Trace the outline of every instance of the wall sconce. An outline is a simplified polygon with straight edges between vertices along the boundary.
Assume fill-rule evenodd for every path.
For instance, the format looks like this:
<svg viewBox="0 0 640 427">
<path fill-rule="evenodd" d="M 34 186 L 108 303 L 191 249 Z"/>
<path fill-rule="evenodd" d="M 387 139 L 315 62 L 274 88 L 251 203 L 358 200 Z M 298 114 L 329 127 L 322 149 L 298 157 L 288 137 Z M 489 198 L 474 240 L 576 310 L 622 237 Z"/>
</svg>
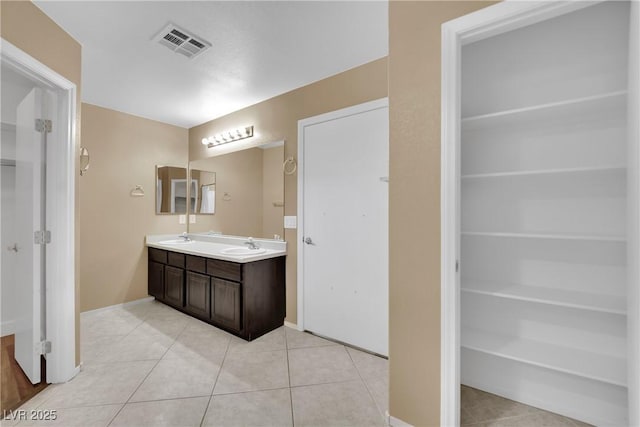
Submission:
<svg viewBox="0 0 640 427">
<path fill-rule="evenodd" d="M 209 148 L 219 145 L 252 137 L 254 134 L 254 127 L 252 126 L 245 127 L 223 132 L 206 138 L 203 138 L 201 142 Z"/>
</svg>

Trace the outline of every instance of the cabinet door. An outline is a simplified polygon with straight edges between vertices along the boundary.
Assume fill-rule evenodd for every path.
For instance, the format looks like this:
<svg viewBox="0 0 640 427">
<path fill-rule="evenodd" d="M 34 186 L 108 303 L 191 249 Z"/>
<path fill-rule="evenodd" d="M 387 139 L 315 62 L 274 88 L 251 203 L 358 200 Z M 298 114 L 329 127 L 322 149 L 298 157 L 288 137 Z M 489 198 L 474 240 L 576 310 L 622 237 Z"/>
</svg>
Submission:
<svg viewBox="0 0 640 427">
<path fill-rule="evenodd" d="M 148 271 L 148 291 L 149 295 L 153 296 L 157 299 L 164 300 L 164 265 L 156 262 L 150 261 Z"/>
<path fill-rule="evenodd" d="M 205 275 L 196 273 L 191 271 L 187 271 L 186 275 L 186 300 L 185 309 L 190 312 L 198 316 L 209 318 L 210 316 L 210 303 L 211 299 L 210 294 L 210 277 Z"/>
<path fill-rule="evenodd" d="M 165 301 L 173 305 L 180 307 L 184 306 L 184 270 L 179 268 L 166 265 L 165 268 Z"/>
<path fill-rule="evenodd" d="M 212 278 L 213 293 L 212 294 L 212 319 L 222 325 L 237 331 L 241 330 L 241 285 L 238 283 L 216 278 Z"/>
</svg>

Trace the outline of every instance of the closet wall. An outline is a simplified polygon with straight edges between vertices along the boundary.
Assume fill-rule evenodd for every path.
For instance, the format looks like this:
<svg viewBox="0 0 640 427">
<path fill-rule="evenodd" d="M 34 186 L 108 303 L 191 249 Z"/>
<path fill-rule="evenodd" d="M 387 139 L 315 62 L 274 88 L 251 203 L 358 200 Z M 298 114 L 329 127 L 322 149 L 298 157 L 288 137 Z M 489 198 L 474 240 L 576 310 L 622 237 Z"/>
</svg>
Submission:
<svg viewBox="0 0 640 427">
<path fill-rule="evenodd" d="M 461 231 L 461 383 L 591 423 L 625 425 L 627 410 L 626 249 L 627 159 L 627 86 L 629 23 L 629 2 L 606 2 L 462 47 Z"/>
<path fill-rule="evenodd" d="M 14 245 L 16 239 L 14 227 L 15 221 L 15 167 L 16 135 L 15 124 L 0 122 L 1 139 L 0 152 L 0 195 L 1 223 L 0 238 L 1 260 L 2 265 L 1 274 L 1 279 L 0 334 L 2 336 L 13 334 L 15 330 L 15 321 L 17 314 L 15 304 L 15 276 L 16 252 L 7 249 Z"/>
</svg>

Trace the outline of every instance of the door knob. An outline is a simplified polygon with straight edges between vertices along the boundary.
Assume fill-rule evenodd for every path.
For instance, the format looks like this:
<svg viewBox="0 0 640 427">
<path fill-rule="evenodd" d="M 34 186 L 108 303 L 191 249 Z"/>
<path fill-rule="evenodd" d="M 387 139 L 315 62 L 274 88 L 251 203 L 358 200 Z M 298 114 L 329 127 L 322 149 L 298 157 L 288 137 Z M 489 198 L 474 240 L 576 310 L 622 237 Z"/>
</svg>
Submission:
<svg viewBox="0 0 640 427">
<path fill-rule="evenodd" d="M 311 238 L 310 237 L 306 237 L 304 240 L 304 244 L 305 243 L 309 245 L 313 245 L 314 244 Z"/>
</svg>

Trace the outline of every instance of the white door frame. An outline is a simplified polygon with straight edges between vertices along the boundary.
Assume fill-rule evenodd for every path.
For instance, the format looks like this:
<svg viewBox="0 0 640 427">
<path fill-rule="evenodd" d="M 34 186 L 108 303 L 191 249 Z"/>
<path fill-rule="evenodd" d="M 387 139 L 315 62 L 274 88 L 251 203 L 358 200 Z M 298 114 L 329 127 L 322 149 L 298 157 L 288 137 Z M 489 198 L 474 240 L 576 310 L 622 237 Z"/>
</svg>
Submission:
<svg viewBox="0 0 640 427">
<path fill-rule="evenodd" d="M 456 266 L 459 259 L 460 247 L 460 125 L 461 103 L 461 46 L 590 6 L 599 1 L 543 1 L 535 2 L 508 0 L 442 24 L 441 91 L 441 309 L 441 405 L 440 420 L 442 426 L 456 426 L 460 424 L 460 303 L 459 277 Z M 629 420 L 637 424 L 640 419 L 638 403 L 631 401 L 639 392 L 630 387 Z M 638 310 L 638 301 L 629 301 L 630 316 Z M 639 372 L 636 365 L 630 372 Z M 630 335 L 630 339 L 638 340 Z M 630 382 L 630 386 L 638 382 Z"/>
<path fill-rule="evenodd" d="M 297 330 L 304 331 L 304 248 L 303 241 L 304 237 L 300 231 L 304 229 L 304 131 L 306 127 L 317 124 L 337 119 L 359 114 L 376 109 L 388 107 L 389 103 L 387 97 L 345 108 L 300 120 L 298 122 L 298 131 L 297 202 L 297 236 L 298 240 L 297 249 Z"/>
<path fill-rule="evenodd" d="M 54 122 L 51 140 L 55 142 L 55 148 L 47 151 L 47 174 L 46 178 L 49 188 L 55 189 L 55 193 L 47 197 L 46 216 L 47 229 L 51 231 L 52 241 L 47 247 L 46 267 L 46 318 L 47 340 L 52 343 L 51 353 L 47 354 L 47 382 L 54 383 L 66 382 L 80 372 L 75 362 L 76 341 L 75 336 L 76 327 L 75 316 L 75 195 L 76 173 L 76 85 L 15 46 L 1 38 L 0 58 L 2 62 L 57 92 L 57 117 L 53 118 Z"/>
</svg>

